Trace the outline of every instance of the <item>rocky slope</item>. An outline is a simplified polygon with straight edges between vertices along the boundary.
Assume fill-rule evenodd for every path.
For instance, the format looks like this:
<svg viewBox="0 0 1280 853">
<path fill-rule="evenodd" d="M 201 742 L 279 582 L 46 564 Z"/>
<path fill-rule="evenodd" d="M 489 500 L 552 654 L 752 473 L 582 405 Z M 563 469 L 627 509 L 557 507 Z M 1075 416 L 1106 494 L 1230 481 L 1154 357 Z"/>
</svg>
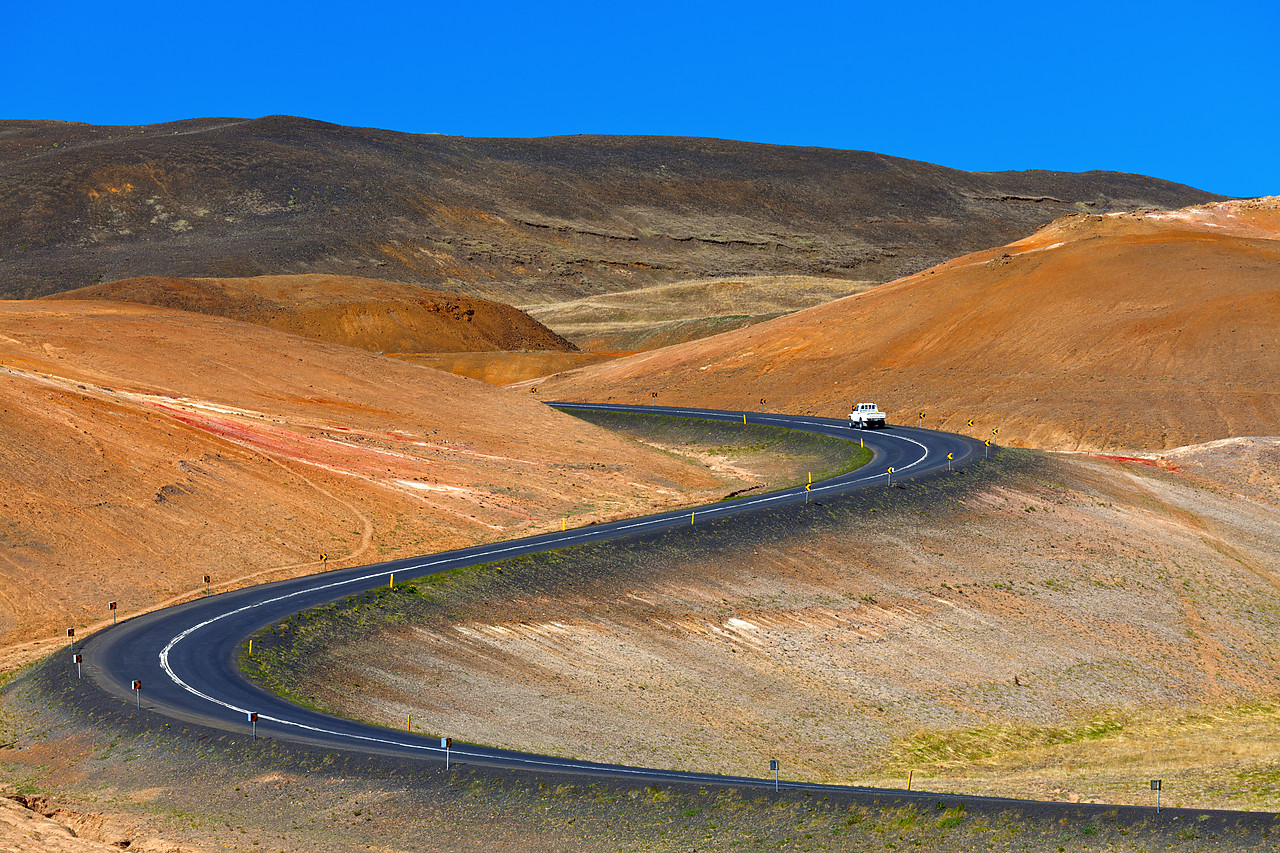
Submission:
<svg viewBox="0 0 1280 853">
<path fill-rule="evenodd" d="M 206 118 L 153 126 L 110 127 L 58 122 L 8 121 L 0 126 L 0 296 L 29 297 L 135 276 L 234 277 L 294 273 L 356 274 L 412 282 L 523 306 L 688 279 L 763 274 L 806 274 L 882 282 L 926 268 L 952 256 L 1016 239 L 1073 209 L 1099 213 L 1137 207 L 1175 207 L 1215 200 L 1215 196 L 1165 181 L 1123 173 L 967 172 L 866 152 L 784 147 L 707 139 L 585 136 L 521 140 L 460 138 L 345 127 L 275 115 L 259 119 Z"/>
</svg>

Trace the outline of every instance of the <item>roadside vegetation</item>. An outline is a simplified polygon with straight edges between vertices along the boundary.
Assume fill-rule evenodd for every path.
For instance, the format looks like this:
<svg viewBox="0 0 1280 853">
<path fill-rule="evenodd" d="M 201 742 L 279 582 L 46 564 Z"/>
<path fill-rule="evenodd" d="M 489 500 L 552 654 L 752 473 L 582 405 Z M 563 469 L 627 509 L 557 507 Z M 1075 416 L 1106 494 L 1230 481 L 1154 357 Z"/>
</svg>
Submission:
<svg viewBox="0 0 1280 853">
<path fill-rule="evenodd" d="M 811 478 L 815 482 L 844 474 L 867 464 L 873 453 L 859 442 L 772 426 L 657 414 L 639 414 L 567 408 L 562 410 L 573 416 L 668 452 L 694 458 L 714 468 L 727 469 L 760 481 L 753 487 L 742 490 L 731 497 L 739 497 L 803 485 Z"/>
</svg>

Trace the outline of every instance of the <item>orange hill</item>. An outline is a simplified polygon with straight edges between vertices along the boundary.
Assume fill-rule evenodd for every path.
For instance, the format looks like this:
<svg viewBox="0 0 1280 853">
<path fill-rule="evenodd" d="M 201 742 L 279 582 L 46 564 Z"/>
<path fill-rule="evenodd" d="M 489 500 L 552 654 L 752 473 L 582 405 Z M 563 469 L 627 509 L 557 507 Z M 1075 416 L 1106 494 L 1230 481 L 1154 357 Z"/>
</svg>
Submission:
<svg viewBox="0 0 1280 853">
<path fill-rule="evenodd" d="M 24 641 L 109 619 L 108 601 L 117 600 L 122 615 L 195 592 L 204 573 L 213 575 L 215 589 L 319 570 L 321 552 L 330 566 L 387 559 L 559 527 L 566 515 L 574 525 L 722 495 L 734 488 L 717 474 L 554 411 L 521 394 L 346 347 L 317 342 L 234 321 L 129 303 L 24 301 L 0 303 L 0 644 Z M 37 646 L 18 649 L 17 658 L 40 651 Z M 0 653 L 0 669 L 15 658 Z"/>
<path fill-rule="evenodd" d="M 346 276 L 310 274 L 227 278 L 193 278 L 139 277 L 99 284 L 45 297 L 49 299 L 100 299 L 135 302 L 231 318 L 302 336 L 377 352 L 398 353 L 426 353 L 529 350 L 574 351 L 578 348 L 515 307 L 479 298 L 436 291 L 417 285 Z"/>
<path fill-rule="evenodd" d="M 976 419 L 975 437 L 999 426 L 1001 442 L 1061 449 L 1168 448 L 1231 436 L 1280 434 L 1280 199 L 1270 198 L 1164 212 L 1068 216 L 1011 245 L 965 256 L 893 283 L 760 325 L 539 380 L 537 393 L 551 398 L 652 402 L 652 390 L 661 402 L 755 409 L 763 397 L 769 409 L 843 416 L 852 402 L 872 399 L 890 412 L 891 421 L 915 423 L 923 410 L 926 425 L 964 433 L 967 419 Z"/>
</svg>

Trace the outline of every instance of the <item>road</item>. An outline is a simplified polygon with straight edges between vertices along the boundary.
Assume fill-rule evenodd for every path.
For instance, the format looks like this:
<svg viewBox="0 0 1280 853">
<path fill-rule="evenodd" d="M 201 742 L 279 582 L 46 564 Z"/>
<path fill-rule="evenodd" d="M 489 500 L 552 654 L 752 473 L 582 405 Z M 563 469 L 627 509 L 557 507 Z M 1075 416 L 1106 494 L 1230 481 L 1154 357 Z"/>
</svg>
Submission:
<svg viewBox="0 0 1280 853">
<path fill-rule="evenodd" d="M 336 570 L 207 597 L 133 618 L 91 636 L 81 647 L 86 678 L 106 692 L 164 717 L 248 735 L 248 713 L 258 713 L 257 737 L 377 754 L 444 760 L 439 738 L 365 725 L 297 706 L 252 685 L 239 671 L 235 661 L 248 636 L 299 611 L 388 584 L 390 574 L 403 581 L 460 567 L 590 542 L 654 532 L 695 523 L 805 503 L 804 486 L 752 497 L 368 566 Z M 983 444 L 961 436 L 901 426 L 878 431 L 855 432 L 843 421 L 815 417 L 663 407 L 550 404 L 558 407 L 663 414 L 742 422 L 795 429 L 848 439 L 863 438 L 874 453 L 870 463 L 856 471 L 814 484 L 808 496 L 815 501 L 864 489 L 886 487 L 886 468 L 894 467 L 894 479 L 917 477 L 946 468 L 950 452 L 958 468 L 982 458 Z M 584 762 L 455 743 L 450 758 L 472 764 L 660 781 L 773 787 L 774 779 L 753 779 Z M 783 781 L 782 787 L 825 787 Z M 131 688 L 134 680 L 142 682 L 138 693 Z"/>
</svg>

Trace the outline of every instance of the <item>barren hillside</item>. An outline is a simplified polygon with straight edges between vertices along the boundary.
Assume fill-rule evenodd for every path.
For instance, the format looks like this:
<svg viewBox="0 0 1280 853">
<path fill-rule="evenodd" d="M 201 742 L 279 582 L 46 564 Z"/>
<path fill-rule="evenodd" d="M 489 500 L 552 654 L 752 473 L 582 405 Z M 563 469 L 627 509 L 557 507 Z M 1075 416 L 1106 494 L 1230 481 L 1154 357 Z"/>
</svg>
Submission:
<svg viewBox="0 0 1280 853">
<path fill-rule="evenodd" d="M 972 417 L 976 436 L 999 427 L 999 441 L 1059 449 L 1168 448 L 1234 436 L 1280 434 L 1280 199 L 1263 199 L 1175 211 L 1102 216 L 1072 215 L 1008 246 L 974 253 L 891 284 L 756 326 L 538 380 L 538 393 L 554 398 L 629 402 L 658 401 L 735 408 L 765 406 L 775 410 L 843 416 L 852 402 L 875 399 L 895 422 L 915 422 L 923 410 L 926 424 L 963 433 Z"/>
<path fill-rule="evenodd" d="M 1280 656 L 1273 641 L 1280 612 L 1280 580 L 1272 559 L 1280 546 L 1280 518 L 1275 507 L 1243 499 L 1222 486 L 1143 464 L 1007 451 L 1001 457 L 940 482 L 870 492 L 854 500 L 696 532 L 685 528 L 644 547 L 602 546 L 504 564 L 502 572 L 453 590 L 443 583 L 385 606 L 404 609 L 378 633 L 354 638 L 337 631 L 322 653 L 307 645 L 294 693 L 346 714 L 392 726 L 408 714 L 424 728 L 488 744 L 610 762 L 760 776 L 779 755 L 787 778 L 899 788 L 912 770 L 919 789 L 1035 798 L 1147 804 L 1146 779 L 1164 777 L 1167 806 L 1277 809 L 1276 748 L 1280 741 Z M 1232 458 L 1242 479 L 1265 469 L 1276 442 L 1258 442 L 1265 451 Z M 1212 447 L 1187 453 L 1207 463 L 1229 461 Z"/>
<path fill-rule="evenodd" d="M 287 275 L 232 279 L 185 279 L 145 277 L 98 284 L 46 297 L 60 299 L 129 301 L 231 318 L 333 343 L 386 353 L 439 353 L 524 350 L 574 351 L 574 346 L 516 308 L 488 300 L 431 290 L 421 286 L 349 276 L 317 275 Z"/>
<path fill-rule="evenodd" d="M 207 118 L 151 126 L 111 127 L 59 122 L 0 122 L 0 296 L 26 298 L 135 276 L 228 277 L 305 273 L 366 275 L 525 305 L 690 279 L 758 274 L 805 274 L 884 282 L 976 249 L 1009 242 L 1072 210 L 1104 212 L 1142 207 L 1174 207 L 1216 200 L 1211 194 L 1153 178 L 1109 172 L 1061 173 L 1043 171 L 970 173 L 874 153 L 683 138 L 582 136 L 536 139 L 477 139 L 344 127 L 298 118 L 275 116 L 257 119 Z"/>
<path fill-rule="evenodd" d="M 123 302 L 0 302 L 0 643 L 28 640 L 109 619 L 108 601 L 118 600 L 121 615 L 195 592 L 207 572 L 217 588 L 320 570 L 322 553 L 332 565 L 409 555 L 556 527 L 564 515 L 577 524 L 725 494 L 728 479 L 538 405 L 528 393 L 514 393 L 414 365 L 220 318 Z"/>
</svg>

